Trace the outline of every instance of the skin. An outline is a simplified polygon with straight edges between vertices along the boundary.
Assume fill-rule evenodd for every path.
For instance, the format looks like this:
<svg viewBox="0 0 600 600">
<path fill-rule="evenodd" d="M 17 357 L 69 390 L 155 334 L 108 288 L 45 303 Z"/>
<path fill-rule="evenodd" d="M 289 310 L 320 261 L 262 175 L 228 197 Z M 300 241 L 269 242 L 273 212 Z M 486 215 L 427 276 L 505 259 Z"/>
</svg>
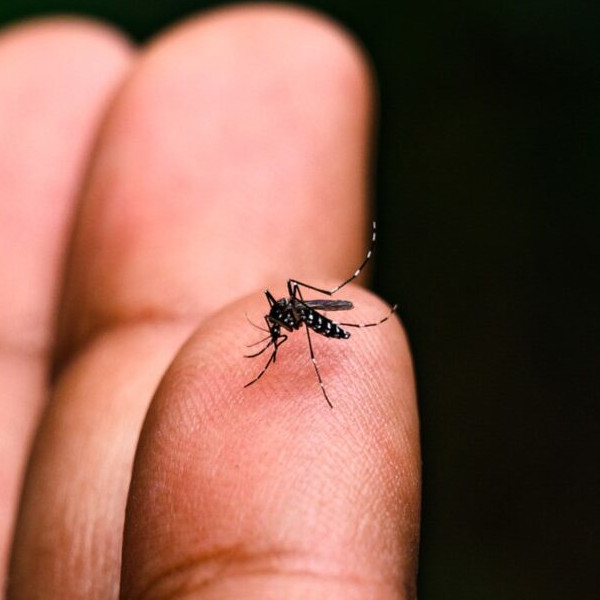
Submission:
<svg viewBox="0 0 600 600">
<path fill-rule="evenodd" d="M 1 369 L 4 393 L 0 401 L 2 450 L 0 536 L 9 598 L 281 598 L 414 598 L 419 525 L 420 465 L 417 412 L 410 354 L 403 330 L 395 316 L 382 326 L 353 332 L 348 342 L 313 336 L 316 358 L 335 409 L 327 407 L 310 363 L 304 330 L 293 333 L 262 380 L 244 390 L 269 356 L 244 360 L 245 346 L 264 336 L 248 324 L 245 314 L 258 323 L 267 311 L 264 288 L 281 298 L 287 277 L 331 287 L 351 274 L 365 255 L 369 219 L 367 202 L 373 93 L 369 67 L 354 42 L 331 22 L 299 9 L 260 5 L 218 10 L 177 26 L 141 50 L 134 50 L 115 31 L 81 20 L 45 20 L 16 27 L 0 35 L 0 125 L 5 132 L 0 150 L 2 310 L 0 317 Z M 385 314 L 388 305 L 353 283 L 340 294 L 358 307 L 339 320 L 370 322 Z"/>
</svg>

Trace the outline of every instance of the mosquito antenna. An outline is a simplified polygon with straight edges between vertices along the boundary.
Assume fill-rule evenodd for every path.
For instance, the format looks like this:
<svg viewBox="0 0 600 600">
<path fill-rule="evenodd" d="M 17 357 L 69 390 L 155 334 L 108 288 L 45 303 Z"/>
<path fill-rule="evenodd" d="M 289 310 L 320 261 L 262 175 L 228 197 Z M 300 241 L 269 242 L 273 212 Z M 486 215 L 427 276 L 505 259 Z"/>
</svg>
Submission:
<svg viewBox="0 0 600 600">
<path fill-rule="evenodd" d="M 268 340 L 273 336 L 269 335 L 251 344 L 246 345 L 247 348 L 250 348 L 258 345 L 262 343 L 267 341 Z"/>
<path fill-rule="evenodd" d="M 245 316 L 248 322 L 254 327 L 266 333 L 269 333 L 270 335 L 270 331 L 269 330 L 254 323 L 249 317 L 247 313 L 245 313 Z"/>
</svg>

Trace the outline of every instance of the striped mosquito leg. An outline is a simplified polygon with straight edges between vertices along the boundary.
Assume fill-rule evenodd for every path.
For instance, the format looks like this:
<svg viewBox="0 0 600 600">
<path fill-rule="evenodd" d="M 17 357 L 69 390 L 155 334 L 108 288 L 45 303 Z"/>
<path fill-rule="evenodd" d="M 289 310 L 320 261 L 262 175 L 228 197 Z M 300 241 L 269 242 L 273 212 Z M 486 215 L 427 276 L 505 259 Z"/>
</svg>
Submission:
<svg viewBox="0 0 600 600">
<path fill-rule="evenodd" d="M 272 338 L 263 348 L 256 352 L 252 354 L 248 355 L 244 355 L 245 358 L 254 358 L 264 353 L 273 343 Z M 253 344 L 249 345 L 246 346 L 249 347 L 249 348 L 264 342 L 271 337 L 269 335 L 268 337 L 258 341 Z"/>
<path fill-rule="evenodd" d="M 361 328 L 374 327 L 379 325 L 387 321 L 396 310 L 398 305 L 396 303 L 391 309 L 387 315 L 380 320 L 376 322 L 372 323 L 361 324 L 351 323 L 339 323 L 339 325 L 349 327 Z"/>
<path fill-rule="evenodd" d="M 253 355 L 246 355 L 247 358 L 252 358 L 261 354 L 272 344 L 274 344 L 274 349 L 269 359 L 262 370 L 260 372 L 253 380 L 243 386 L 246 388 L 253 384 L 261 378 L 267 370 L 270 365 L 275 362 L 278 349 L 281 344 L 287 340 L 287 336 L 284 335 L 280 337 L 277 343 L 271 342 L 265 346 L 262 350 L 258 352 Z"/>
<path fill-rule="evenodd" d="M 319 371 L 316 360 L 314 352 L 310 335 L 310 331 L 307 326 L 306 329 L 308 340 L 310 355 L 316 374 L 324 396 L 330 408 L 333 408 L 333 406 L 329 399 L 327 395 L 326 390 Z"/>
<path fill-rule="evenodd" d="M 322 289 L 293 279 L 288 281 L 288 292 L 291 297 L 296 297 L 296 293 L 295 290 L 300 286 L 321 293 L 331 296 L 358 277 L 370 259 L 374 249 L 376 238 L 376 222 L 373 220 L 372 227 L 372 236 L 369 249 L 362 263 L 350 277 L 340 284 L 331 290 Z"/>
<path fill-rule="evenodd" d="M 256 377 L 252 380 L 243 386 L 246 388 L 258 381 L 264 374 L 267 370 L 271 363 L 274 362 L 276 354 L 276 348 L 272 353 L 269 359 L 264 367 Z"/>
</svg>

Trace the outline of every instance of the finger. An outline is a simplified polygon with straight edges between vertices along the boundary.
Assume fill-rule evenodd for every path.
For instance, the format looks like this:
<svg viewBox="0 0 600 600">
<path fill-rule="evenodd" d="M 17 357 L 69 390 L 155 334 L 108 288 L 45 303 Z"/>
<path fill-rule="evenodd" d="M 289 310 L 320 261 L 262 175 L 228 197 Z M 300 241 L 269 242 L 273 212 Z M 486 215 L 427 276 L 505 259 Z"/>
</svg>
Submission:
<svg viewBox="0 0 600 600">
<path fill-rule="evenodd" d="M 245 327 L 244 311 L 253 313 L 261 308 L 256 298 L 234 304 L 206 323 L 185 347 L 165 376 L 148 414 L 137 453 L 126 519 L 122 590 L 122 598 L 328 598 L 414 598 L 419 515 L 419 458 L 418 425 L 411 363 L 406 341 L 395 317 L 381 326 L 357 332 L 348 340 L 313 339 L 317 361 L 334 408 L 328 408 L 313 370 L 303 332 L 293 335 L 263 379 L 253 387 L 242 388 L 262 365 L 241 358 L 240 333 Z M 365 291 L 354 288 L 348 294 L 359 308 L 356 320 L 373 321 L 388 308 Z"/>
<path fill-rule="evenodd" d="M 341 277 L 361 257 L 364 222 L 370 99 L 367 70 L 351 43 L 329 25 L 298 10 L 262 7 L 222 10 L 173 31 L 147 53 L 113 111 L 82 210 L 72 259 L 64 312 L 66 353 L 95 331 L 115 322 L 205 315 L 270 280 L 319 273 Z"/>
<path fill-rule="evenodd" d="M 52 405 L 44 419 L 31 462 L 15 546 L 11 582 L 15 595 L 45 592 L 56 597 L 114 597 L 118 585 L 121 536 L 131 465 L 142 420 L 156 385 L 179 345 L 203 316 L 229 299 L 292 271 L 299 277 L 315 267 L 325 275 L 345 274 L 363 254 L 357 227 L 363 224 L 369 105 L 367 72 L 353 45 L 330 25 L 300 11 L 262 7 L 225 10 L 176 29 L 149 49 L 111 108 L 88 181 L 72 250 L 62 328 L 62 367 Z M 317 102 L 306 90 L 320 90 Z"/>
<path fill-rule="evenodd" d="M 0 376 L 3 392 L 0 402 L 0 550 L 0 590 L 2 585 L 17 496 L 30 437 L 46 394 L 46 372 L 52 347 L 57 295 L 75 196 L 103 107 L 127 65 L 128 50 L 123 40 L 107 29 L 84 21 L 52 19 L 36 21 L 5 30 L 0 36 L 0 241 L 0 296 L 3 300 L 0 315 Z"/>
</svg>

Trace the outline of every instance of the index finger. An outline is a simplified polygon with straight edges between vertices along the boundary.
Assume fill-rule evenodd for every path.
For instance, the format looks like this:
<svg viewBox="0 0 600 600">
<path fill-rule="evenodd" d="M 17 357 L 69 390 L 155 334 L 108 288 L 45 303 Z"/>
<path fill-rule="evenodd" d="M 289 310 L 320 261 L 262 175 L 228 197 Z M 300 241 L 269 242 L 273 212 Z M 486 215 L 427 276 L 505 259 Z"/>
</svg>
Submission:
<svg viewBox="0 0 600 600">
<path fill-rule="evenodd" d="M 251 297 L 234 304 L 207 320 L 174 361 L 152 402 L 138 446 L 125 523 L 122 598 L 247 598 L 371 599 L 414 598 L 419 525 L 420 467 L 418 425 L 411 363 L 406 341 L 396 319 L 355 333 L 350 340 L 314 338 L 315 355 L 334 407 L 330 409 L 321 394 L 309 356 L 304 328 L 293 333 L 272 368 L 252 388 L 243 387 L 261 366 L 242 358 L 239 347 L 245 312 L 261 310 L 257 297 Z M 388 308 L 366 291 L 355 286 L 345 292 L 358 308 L 352 322 L 369 322 Z"/>
</svg>

